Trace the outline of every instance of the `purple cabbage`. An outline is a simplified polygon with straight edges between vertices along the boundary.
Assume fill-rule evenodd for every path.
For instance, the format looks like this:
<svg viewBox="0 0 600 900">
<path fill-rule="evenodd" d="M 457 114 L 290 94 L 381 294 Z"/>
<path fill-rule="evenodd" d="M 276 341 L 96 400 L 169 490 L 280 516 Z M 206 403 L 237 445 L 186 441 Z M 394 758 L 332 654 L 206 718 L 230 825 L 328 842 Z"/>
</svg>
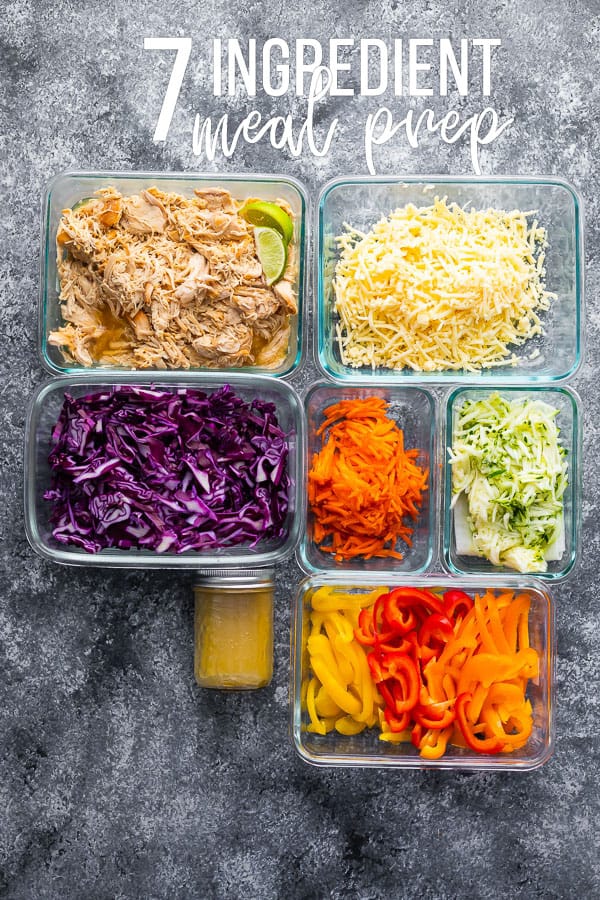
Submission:
<svg viewBox="0 0 600 900">
<path fill-rule="evenodd" d="M 247 403 L 227 385 L 210 394 L 196 389 L 167 389 L 120 386 L 77 399 L 67 394 L 53 433 L 49 461 L 52 472 L 51 488 L 43 496 L 53 503 L 51 517 L 54 538 L 60 543 L 76 545 L 93 554 L 106 548 L 141 549 L 176 552 L 215 549 L 243 544 L 253 549 L 260 540 L 285 538 L 287 531 L 286 521 L 290 483 L 287 438 L 278 423 L 274 404 L 257 399 Z"/>
</svg>

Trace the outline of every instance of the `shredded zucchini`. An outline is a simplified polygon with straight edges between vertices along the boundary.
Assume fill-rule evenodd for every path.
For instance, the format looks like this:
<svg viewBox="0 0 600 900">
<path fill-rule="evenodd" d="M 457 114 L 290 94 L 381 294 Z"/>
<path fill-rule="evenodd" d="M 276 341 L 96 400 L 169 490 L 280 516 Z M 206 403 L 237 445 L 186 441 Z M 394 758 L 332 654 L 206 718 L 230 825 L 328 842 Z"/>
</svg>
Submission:
<svg viewBox="0 0 600 900">
<path fill-rule="evenodd" d="M 561 446 L 556 418 L 558 410 L 539 400 L 521 398 L 511 401 L 495 393 L 483 400 L 465 400 L 456 419 L 452 446 L 449 450 L 452 473 L 452 507 L 463 494 L 468 504 L 468 520 L 475 550 L 498 566 L 506 566 L 522 572 L 542 572 L 547 570 L 546 550 L 555 540 L 562 526 L 563 496 L 568 483 L 566 450 Z"/>
</svg>

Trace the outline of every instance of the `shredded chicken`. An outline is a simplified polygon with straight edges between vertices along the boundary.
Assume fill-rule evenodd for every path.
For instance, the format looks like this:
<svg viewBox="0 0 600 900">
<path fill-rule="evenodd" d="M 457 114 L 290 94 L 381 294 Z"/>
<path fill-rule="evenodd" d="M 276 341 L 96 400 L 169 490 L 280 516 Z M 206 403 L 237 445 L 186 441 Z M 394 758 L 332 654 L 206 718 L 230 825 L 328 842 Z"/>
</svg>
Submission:
<svg viewBox="0 0 600 900">
<path fill-rule="evenodd" d="M 297 314 L 297 263 L 294 242 L 290 243 L 284 276 L 272 286 L 267 286 L 256 251 L 253 229 L 237 212 L 241 206 L 225 189 L 211 188 L 197 190 L 193 199 L 152 187 L 126 198 L 114 188 L 101 189 L 93 198 L 63 212 L 57 235 L 57 258 L 63 326 L 49 334 L 49 343 L 60 347 L 66 360 L 88 366 L 99 364 L 141 368 L 235 367 L 253 365 L 276 368 L 288 351 L 291 317 Z M 290 214 L 287 204 L 277 201 Z"/>
</svg>

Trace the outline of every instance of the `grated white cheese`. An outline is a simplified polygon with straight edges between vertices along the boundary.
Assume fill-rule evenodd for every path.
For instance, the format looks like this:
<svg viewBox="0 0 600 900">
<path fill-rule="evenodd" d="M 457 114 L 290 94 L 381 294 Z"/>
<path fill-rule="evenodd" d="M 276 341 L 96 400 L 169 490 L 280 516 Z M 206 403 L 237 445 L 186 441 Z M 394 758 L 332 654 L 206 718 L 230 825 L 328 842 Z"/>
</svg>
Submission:
<svg viewBox="0 0 600 900">
<path fill-rule="evenodd" d="M 494 210 L 465 210 L 436 197 L 433 205 L 422 208 L 409 204 L 376 223 L 366 235 L 346 226 L 346 232 L 336 239 L 341 250 L 333 282 L 337 315 L 336 332 L 342 363 L 353 368 L 368 367 L 410 368 L 417 371 L 437 371 L 445 369 L 475 370 L 520 361 L 512 350 L 543 330 L 537 313 L 548 308 L 555 295 L 545 290 L 544 248 L 547 244 L 545 229 L 535 221 L 529 225 L 530 212 Z"/>
</svg>

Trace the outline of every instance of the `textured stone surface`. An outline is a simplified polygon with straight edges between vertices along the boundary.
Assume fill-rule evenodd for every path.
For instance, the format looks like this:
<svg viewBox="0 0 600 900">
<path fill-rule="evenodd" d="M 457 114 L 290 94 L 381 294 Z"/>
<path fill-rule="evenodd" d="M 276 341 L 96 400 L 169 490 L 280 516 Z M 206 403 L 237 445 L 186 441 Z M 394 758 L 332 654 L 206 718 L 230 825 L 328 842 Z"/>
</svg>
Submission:
<svg viewBox="0 0 600 900">
<path fill-rule="evenodd" d="M 598 896 L 600 892 L 598 608 L 598 390 L 599 339 L 598 177 L 600 173 L 598 59 L 600 7 L 597 1 L 532 0 L 525 7 L 500 0 L 449 5 L 433 2 L 304 3 L 300 11 L 282 4 L 123 0 L 60 3 L 4 0 L 0 38 L 0 143 L 2 198 L 0 272 L 1 395 L 0 610 L 0 896 L 19 898 L 83 897 L 329 898 L 510 898 Z M 316 770 L 297 760 L 288 737 L 289 600 L 300 573 L 293 562 L 278 571 L 274 680 L 268 690 L 244 696 L 203 693 L 193 685 L 191 577 L 57 568 L 33 555 L 24 538 L 22 512 L 24 400 L 44 378 L 36 352 L 40 196 L 46 180 L 63 169 L 210 169 L 288 172 L 302 179 L 313 195 L 330 176 L 365 171 L 358 126 L 377 103 L 366 99 L 328 99 L 321 121 L 341 116 L 340 135 L 327 159 L 293 158 L 261 145 L 241 148 L 231 160 L 205 164 L 190 152 L 193 112 L 220 114 L 227 108 L 240 118 L 248 104 L 242 97 L 216 102 L 207 92 L 205 76 L 209 37 L 270 37 L 501 37 L 503 44 L 494 59 L 492 104 L 516 123 L 481 155 L 484 173 L 563 175 L 581 191 L 586 205 L 587 363 L 573 382 L 584 398 L 583 555 L 576 576 L 556 591 L 558 648 L 555 755 L 539 772 L 521 776 Z M 154 146 L 152 135 L 171 61 L 142 51 L 143 35 L 193 36 L 194 54 L 167 143 Z M 471 172 L 468 146 L 447 147 L 430 137 L 416 150 L 399 141 L 377 152 L 380 172 Z M 249 105 L 269 114 L 281 108 L 303 115 L 303 101 L 259 97 Z M 475 113 L 485 104 L 477 93 L 468 99 L 427 100 L 440 114 L 450 104 Z M 311 363 L 293 381 L 300 388 L 316 377 Z"/>
</svg>

